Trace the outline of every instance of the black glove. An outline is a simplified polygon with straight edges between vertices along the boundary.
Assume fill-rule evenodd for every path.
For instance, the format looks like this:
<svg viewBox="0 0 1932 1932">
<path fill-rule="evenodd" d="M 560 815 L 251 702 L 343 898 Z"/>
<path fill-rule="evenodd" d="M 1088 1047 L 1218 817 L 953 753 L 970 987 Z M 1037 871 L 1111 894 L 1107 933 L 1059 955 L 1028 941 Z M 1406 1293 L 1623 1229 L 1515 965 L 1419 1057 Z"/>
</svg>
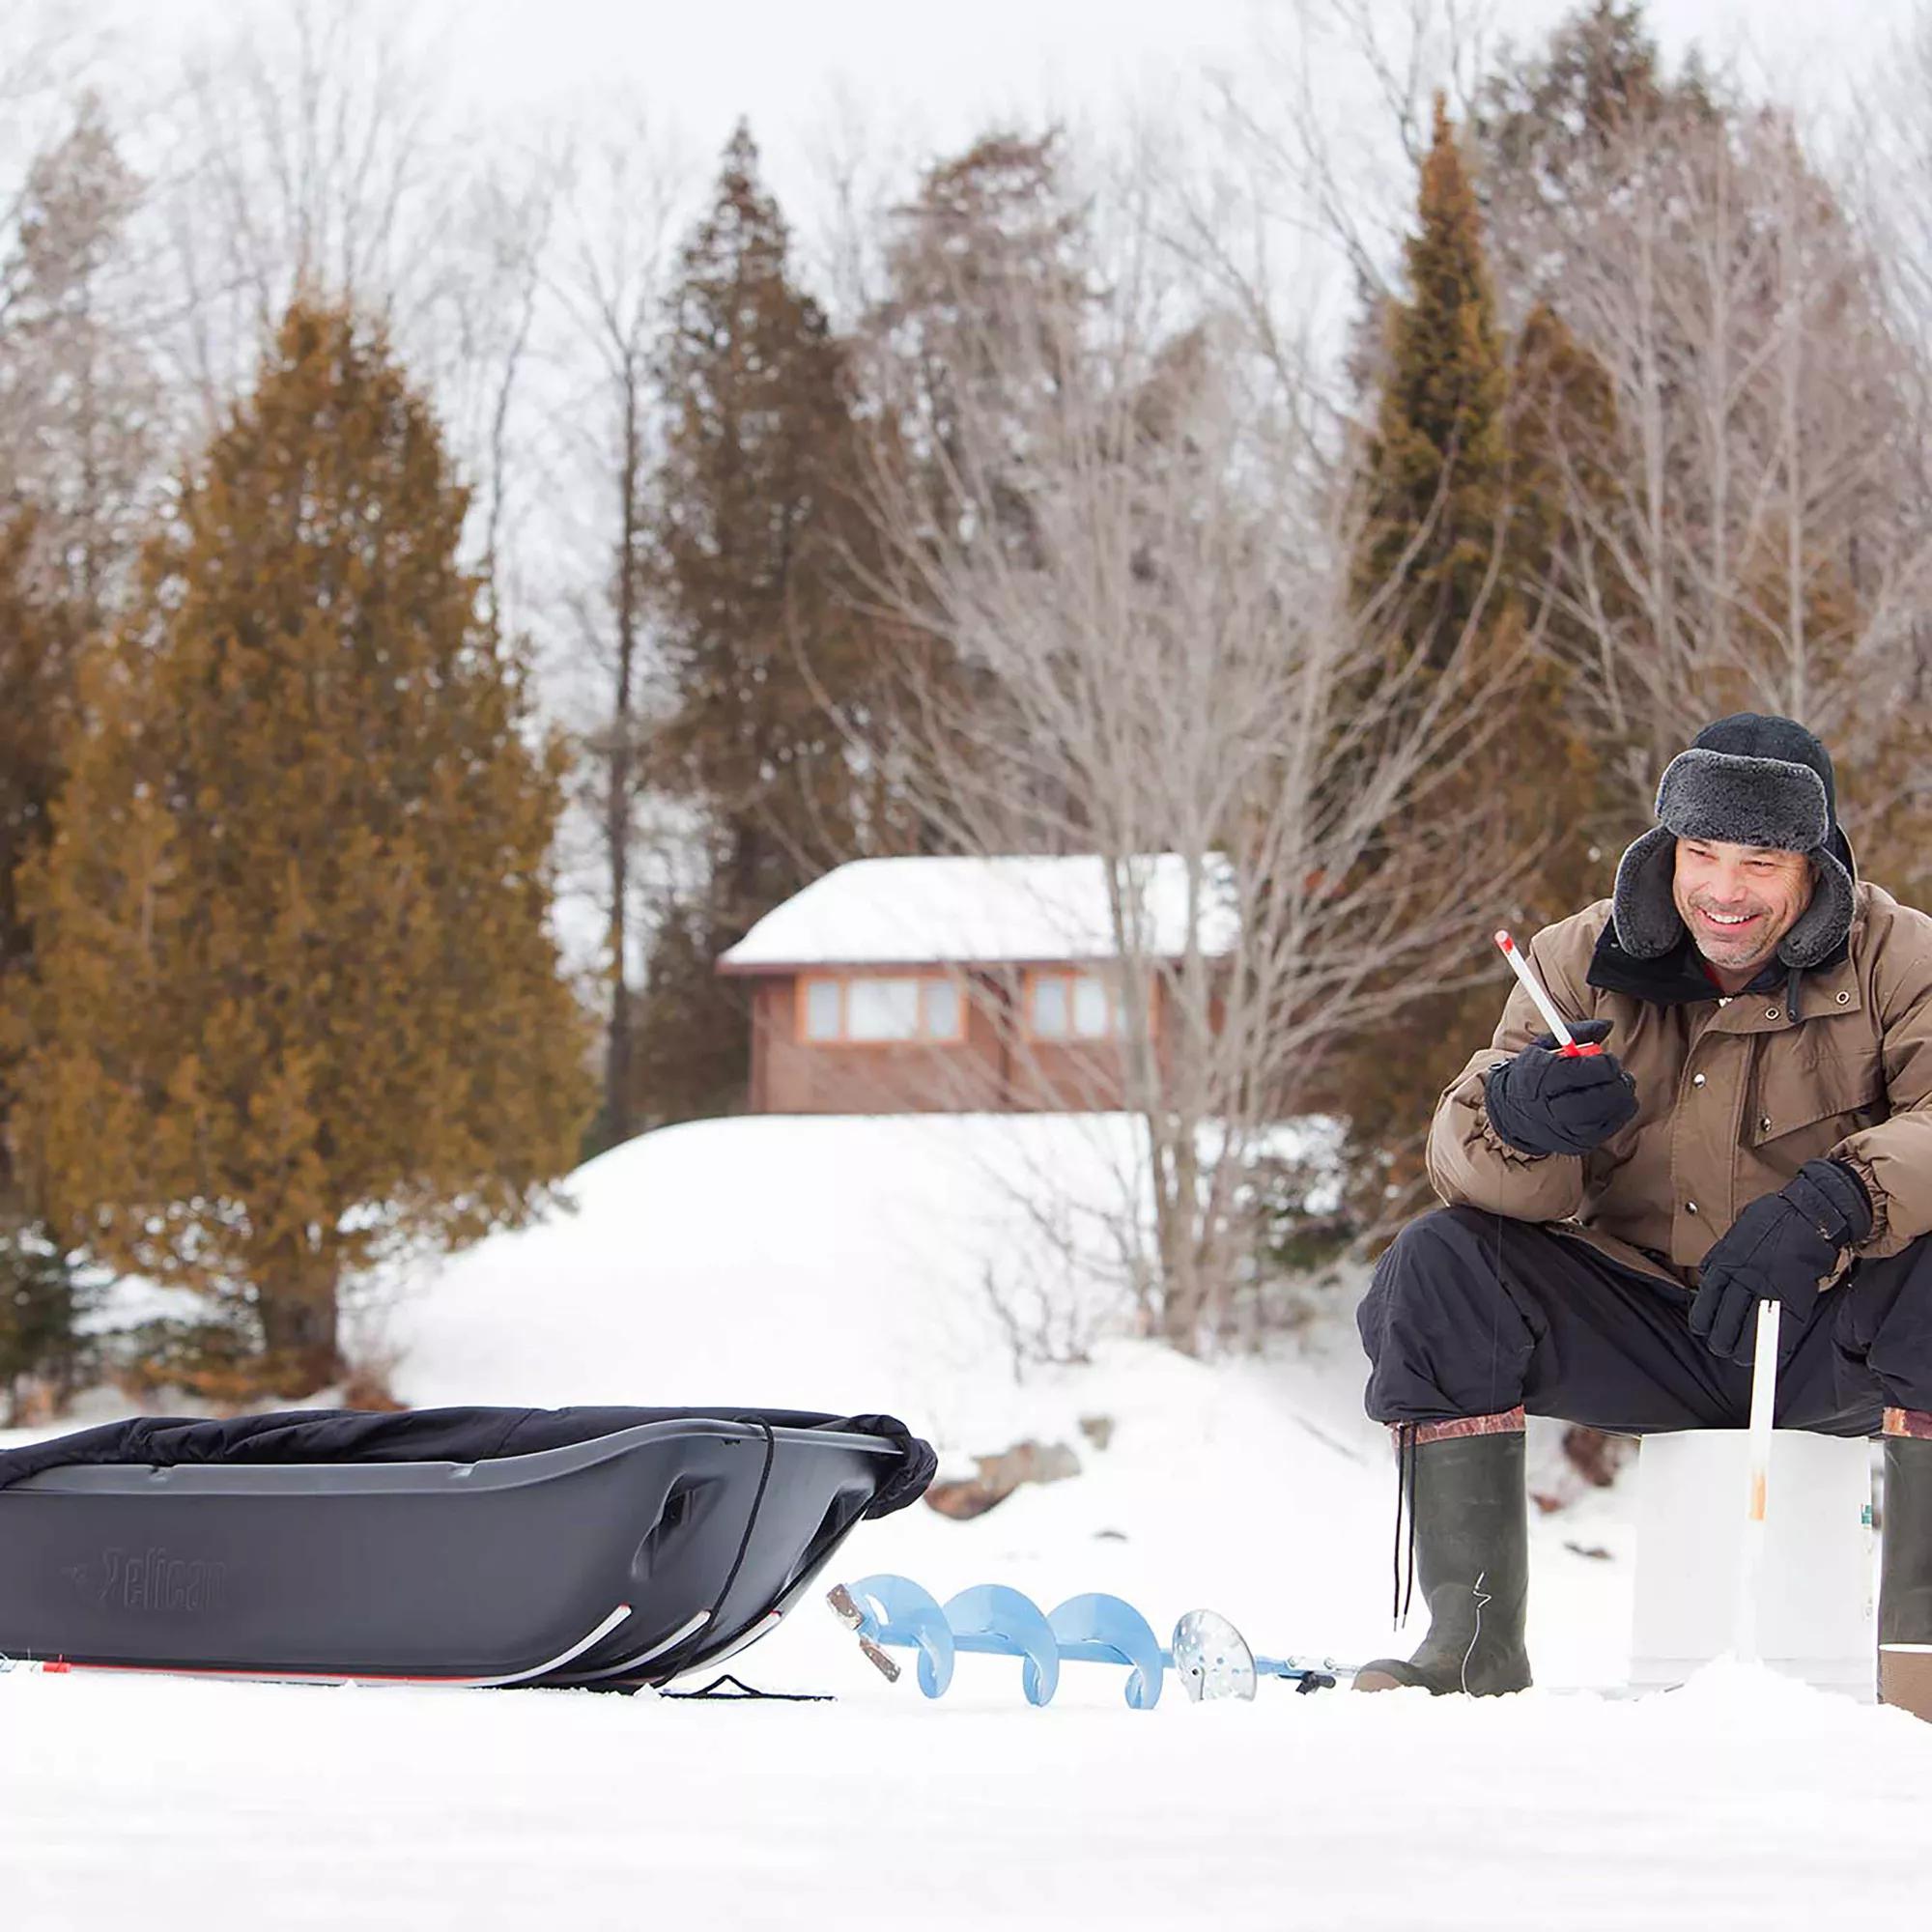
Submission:
<svg viewBox="0 0 1932 1932">
<path fill-rule="evenodd" d="M 1811 1315 L 1821 1281 L 1835 1271 L 1841 1250 L 1861 1243 L 1870 1233 L 1873 1217 L 1869 1199 L 1857 1174 L 1840 1162 L 1819 1159 L 1805 1162 L 1782 1190 L 1749 1203 L 1706 1256 L 1689 1320 L 1690 1328 L 1716 1355 L 1747 1365 L 1754 1359 L 1757 1302 L 1777 1300 L 1802 1322 Z"/>
<path fill-rule="evenodd" d="M 1638 1107 L 1634 1079 L 1611 1054 L 1567 1056 L 1560 1051 L 1553 1034 L 1544 1034 L 1486 1076 L 1486 1109 L 1494 1131 L 1512 1148 L 1528 1154 L 1585 1154 L 1634 1119 Z M 1570 1028 L 1577 1044 L 1601 1042 L 1612 1029 L 1608 1020 L 1588 1020 Z"/>
</svg>

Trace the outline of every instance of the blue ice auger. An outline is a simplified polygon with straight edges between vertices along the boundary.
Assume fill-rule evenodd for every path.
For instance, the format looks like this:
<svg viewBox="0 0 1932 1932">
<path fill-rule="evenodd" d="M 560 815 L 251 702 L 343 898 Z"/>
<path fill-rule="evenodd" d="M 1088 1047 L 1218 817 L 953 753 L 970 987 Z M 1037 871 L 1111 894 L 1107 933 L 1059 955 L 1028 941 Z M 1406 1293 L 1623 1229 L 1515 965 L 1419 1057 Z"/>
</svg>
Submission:
<svg viewBox="0 0 1932 1932">
<path fill-rule="evenodd" d="M 1178 1622 L 1171 1646 L 1163 1647 L 1141 1613 L 1122 1599 L 1104 1594 L 1076 1595 L 1046 1614 L 1020 1591 L 995 1584 L 964 1589 L 942 1605 L 920 1585 L 901 1576 L 883 1573 L 836 1586 L 827 1596 L 834 1612 L 857 1634 L 864 1654 L 893 1682 L 901 1674 L 888 1648 L 917 1650 L 919 1683 L 925 1697 L 938 1698 L 950 1688 L 959 1653 L 1011 1656 L 1023 1659 L 1022 1687 L 1031 1705 L 1048 1704 L 1057 1690 L 1063 1660 L 1128 1665 L 1125 1699 L 1131 1709 L 1150 1710 L 1157 1703 L 1167 1668 L 1176 1669 L 1192 1702 L 1253 1697 L 1259 1675 L 1293 1682 L 1300 1693 L 1335 1686 L 1340 1665 L 1256 1657 L 1234 1625 L 1213 1611 L 1191 1610 Z"/>
</svg>

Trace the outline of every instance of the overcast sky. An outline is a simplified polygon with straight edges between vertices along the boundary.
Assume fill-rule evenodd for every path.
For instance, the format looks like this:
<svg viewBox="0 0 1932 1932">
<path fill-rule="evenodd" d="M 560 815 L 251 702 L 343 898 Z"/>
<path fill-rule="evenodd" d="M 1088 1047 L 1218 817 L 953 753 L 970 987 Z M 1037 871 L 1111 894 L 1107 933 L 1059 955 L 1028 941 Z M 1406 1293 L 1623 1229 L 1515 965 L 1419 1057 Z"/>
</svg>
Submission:
<svg viewBox="0 0 1932 1932">
<path fill-rule="evenodd" d="M 587 94 L 619 93 L 678 132 L 696 154 L 716 154 L 739 114 L 748 116 L 782 178 L 838 119 L 846 103 L 870 128 L 945 153 L 1001 113 L 1104 116 L 1124 99 L 1172 102 L 1204 66 L 1251 67 L 1257 39 L 1285 26 L 1296 0 L 383 0 L 382 14 L 450 22 L 451 67 L 474 101 L 505 108 L 565 106 Z M 1745 54 L 1788 90 L 1835 89 L 1874 59 L 1884 39 L 1913 17 L 1915 0 L 1650 0 L 1652 26 L 1673 58 L 1695 40 L 1719 54 Z M 279 0 L 69 0 L 83 18 L 110 19 L 158 50 L 210 24 L 272 11 Z M 1519 35 L 1532 39 L 1570 11 L 1564 0 L 1492 0 L 1492 12 Z M 1373 0 L 1396 33 L 1409 0 Z"/>
<path fill-rule="evenodd" d="M 719 142 L 739 111 L 776 136 L 809 127 L 841 84 L 875 111 L 906 114 L 949 139 L 1005 105 L 1087 105 L 1163 84 L 1205 62 L 1237 62 L 1256 35 L 1293 12 L 1294 0 L 742 0 L 713 5 L 663 0 L 466 0 L 478 81 L 513 99 L 561 95 L 593 76 L 625 80 L 646 99 L 678 111 L 696 134 Z M 1653 0 L 1648 12 L 1660 40 L 1675 55 L 1695 39 L 1716 51 L 1752 50 L 1776 72 L 1801 79 L 1869 51 L 1884 29 L 1911 17 L 1908 0 L 1855 0 L 1843 10 L 1824 0 Z M 1500 0 L 1498 15 L 1526 36 L 1547 28 L 1570 11 L 1560 0 Z M 1379 0 L 1393 30 L 1407 14 L 1407 0 Z"/>
</svg>

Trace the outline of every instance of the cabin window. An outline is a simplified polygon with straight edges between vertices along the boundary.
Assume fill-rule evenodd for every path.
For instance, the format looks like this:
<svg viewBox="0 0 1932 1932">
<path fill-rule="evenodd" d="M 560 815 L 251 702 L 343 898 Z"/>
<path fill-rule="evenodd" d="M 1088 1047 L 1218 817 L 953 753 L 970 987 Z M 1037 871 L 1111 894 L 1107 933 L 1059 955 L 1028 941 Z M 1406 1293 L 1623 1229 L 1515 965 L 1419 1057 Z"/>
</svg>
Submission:
<svg viewBox="0 0 1932 1932">
<path fill-rule="evenodd" d="M 920 981 L 915 978 L 866 977 L 849 980 L 846 985 L 846 1037 L 856 1042 L 910 1041 L 920 1036 Z"/>
<path fill-rule="evenodd" d="M 832 979 L 814 979 L 804 981 L 804 1033 L 807 1039 L 816 1041 L 833 1041 L 840 1038 L 842 1028 L 842 986 L 839 980 Z"/>
<path fill-rule="evenodd" d="M 799 1034 L 808 1043 L 866 1045 L 957 1042 L 964 1037 L 962 1000 L 957 982 L 949 976 L 930 974 L 855 974 L 802 976 L 799 982 Z"/>
<path fill-rule="evenodd" d="M 1073 1041 L 1120 1038 L 1122 1029 L 1118 991 L 1110 977 L 1097 972 L 1069 969 L 1030 971 L 1026 986 L 1026 1030 L 1031 1037 L 1044 1041 Z"/>
<path fill-rule="evenodd" d="M 928 979 L 923 981 L 923 1018 L 925 1036 L 930 1038 L 949 1040 L 960 1038 L 963 1034 L 961 998 L 958 984 L 951 980 Z"/>
</svg>

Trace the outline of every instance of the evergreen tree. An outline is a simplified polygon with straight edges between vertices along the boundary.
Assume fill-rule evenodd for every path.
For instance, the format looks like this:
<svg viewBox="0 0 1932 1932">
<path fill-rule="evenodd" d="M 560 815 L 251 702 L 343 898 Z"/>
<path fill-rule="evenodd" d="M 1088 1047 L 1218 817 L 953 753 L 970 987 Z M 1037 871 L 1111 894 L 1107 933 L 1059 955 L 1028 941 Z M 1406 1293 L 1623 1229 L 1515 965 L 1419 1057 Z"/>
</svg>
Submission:
<svg viewBox="0 0 1932 1932">
<path fill-rule="evenodd" d="M 1563 18 L 1541 45 L 1524 50 L 1507 45 L 1479 93 L 1468 131 L 1501 312 L 1515 326 L 1540 301 L 1561 307 L 1572 249 L 1592 207 L 1604 205 L 1627 189 L 1691 129 L 1715 127 L 1729 109 L 1692 52 L 1679 75 L 1667 73 L 1639 0 L 1586 0 Z"/>
<path fill-rule="evenodd" d="M 37 1223 L 0 1208 L 0 1417 L 15 1425 L 24 1418 L 20 1399 L 23 1386 L 38 1383 L 59 1403 L 71 1393 L 87 1351 L 77 1324 L 97 1299 L 98 1282 Z"/>
<path fill-rule="evenodd" d="M 31 954 L 31 936 L 18 897 L 18 877 L 25 863 L 47 839 L 51 806 L 59 789 L 74 704 L 74 683 L 81 644 L 81 625 L 74 610 L 48 582 L 36 513 L 23 510 L 0 526 L 0 1009 L 13 1006 Z M 4 1036 L 0 1036 L 0 1119 L 4 1119 L 7 1077 Z"/>
<path fill-rule="evenodd" d="M 1446 667 L 1466 628 L 1492 611 L 1491 629 L 1515 600 L 1496 593 L 1498 550 L 1508 535 L 1507 367 L 1474 192 L 1442 99 L 1436 98 L 1434 141 L 1421 168 L 1417 232 L 1405 246 L 1408 298 L 1391 305 L 1387 321 L 1388 344 L 1374 436 L 1367 458 L 1372 505 L 1357 573 L 1365 599 L 1399 582 L 1403 585 L 1402 643 L 1438 670 Z"/>
<path fill-rule="evenodd" d="M 1476 849 L 1494 857 L 1496 889 L 1469 909 L 1469 956 L 1442 960 L 1440 978 L 1462 987 L 1414 999 L 1338 1065 L 1338 1105 L 1350 1118 L 1356 1174 L 1373 1216 L 1389 1187 L 1402 1194 L 1419 1181 L 1421 1148 L 1434 1098 L 1450 1070 L 1492 1027 L 1497 994 L 1481 941 L 1499 921 L 1533 927 L 1572 910 L 1589 870 L 1585 810 L 1595 762 L 1566 712 L 1563 675 L 1547 652 L 1526 647 L 1561 507 L 1550 477 L 1530 456 L 1527 407 L 1513 407 L 1510 350 L 1498 324 L 1476 195 L 1444 103 L 1437 98 L 1433 144 L 1420 172 L 1416 231 L 1406 245 L 1407 298 L 1391 305 L 1375 431 L 1368 450 L 1369 512 L 1356 567 L 1361 599 L 1393 598 L 1391 654 L 1408 681 L 1406 704 L 1429 704 L 1445 678 L 1466 695 L 1495 687 L 1464 761 L 1435 782 L 1424 804 L 1390 821 L 1384 849 L 1405 864 L 1436 848 L 1451 867 Z M 1546 317 L 1523 363 L 1546 397 L 1551 382 Z"/>
<path fill-rule="evenodd" d="M 644 1127 L 736 1111 L 746 1102 L 751 1012 L 733 982 L 722 980 L 713 969 L 723 943 L 706 896 L 693 899 L 668 898 L 657 905 L 647 961 L 647 987 L 638 1009 L 634 1049 L 637 1102 Z"/>
<path fill-rule="evenodd" d="M 19 879 L 29 860 L 43 850 L 49 835 L 51 807 L 60 787 L 73 711 L 73 684 L 81 639 L 80 615 L 52 586 L 35 515 L 23 511 L 0 526 L 0 1394 L 24 1377 L 63 1372 L 74 1353 L 73 1321 L 84 1303 L 80 1275 L 34 1216 L 14 1175 L 9 1128 L 22 1042 L 16 1019 L 32 963 L 31 932 L 20 904 Z"/>
<path fill-rule="evenodd" d="M 891 211 L 884 244 L 886 291 L 858 330 L 858 351 L 875 483 L 888 518 L 906 531 L 972 524 L 975 542 L 998 546 L 1019 570 L 1035 567 L 1037 539 L 1028 469 L 1037 454 L 1037 413 L 1065 380 L 1065 357 L 1077 350 L 1095 302 L 1085 213 L 1066 186 L 1061 135 L 994 128 L 926 171 L 913 199 Z M 913 783 L 878 807 L 902 849 L 944 854 L 984 838 L 985 799 L 998 798 L 1004 848 L 1060 850 L 1080 832 L 1082 813 L 1068 787 L 1038 768 L 989 767 L 985 734 L 973 723 L 1000 700 L 984 666 L 963 662 L 934 630 L 902 623 L 876 638 L 884 715 L 876 769 L 889 775 L 910 743 L 926 751 Z M 894 572 L 901 600 L 917 599 L 916 572 Z M 913 722 L 900 731 L 889 720 L 896 702 Z"/>
<path fill-rule="evenodd" d="M 1514 510 L 1520 524 L 1518 550 L 1542 581 L 1588 582 L 1597 604 L 1599 624 L 1607 622 L 1634 636 L 1641 623 L 1590 526 L 1621 485 L 1606 464 L 1618 438 L 1617 411 L 1607 375 L 1550 305 L 1539 301 L 1530 309 L 1512 349 L 1509 415 Z M 1650 791 L 1631 787 L 1626 774 L 1642 766 L 1643 723 L 1582 702 L 1575 673 L 1600 646 L 1596 631 L 1578 619 L 1565 595 L 1555 591 L 1540 613 L 1545 654 L 1573 673 L 1563 684 L 1568 797 L 1563 807 L 1577 834 L 1540 867 L 1522 917 L 1541 924 L 1610 891 L 1616 856 L 1649 824 Z M 1579 516 L 1576 497 L 1594 508 Z"/>
<path fill-rule="evenodd" d="M 1093 300 L 1086 269 L 1086 220 L 1065 185 L 1059 133 L 1032 136 L 997 128 L 925 172 L 915 199 L 892 211 L 884 248 L 888 292 L 866 323 L 872 358 L 890 360 L 891 371 L 874 370 L 871 385 L 893 408 L 909 483 L 939 507 L 951 493 L 948 472 L 985 469 L 1003 425 L 1013 468 L 1022 462 L 1030 399 L 1011 392 L 1010 342 L 1014 334 L 1070 336 L 1054 326 L 1081 313 Z M 1025 541 L 1024 504 L 1016 489 L 1004 494 L 1006 541 Z M 1041 341 L 1042 355 L 1058 354 L 1059 341 Z M 968 421 L 978 449 L 967 455 Z"/>
<path fill-rule="evenodd" d="M 455 1243 L 526 1212 L 571 1161 L 589 1102 L 583 1020 L 557 974 L 547 870 L 562 779 L 555 752 L 531 749 L 524 654 L 478 618 L 477 582 L 456 564 L 466 496 L 451 478 L 432 417 L 379 336 L 341 311 L 299 303 L 287 316 L 252 396 L 180 488 L 178 514 L 151 553 L 133 619 L 86 683 L 90 729 L 76 747 L 51 852 L 31 882 L 38 959 L 15 1145 L 61 1229 L 120 1265 L 220 1294 L 258 1323 L 272 1380 L 314 1388 L 336 1369 L 336 1293 L 345 1274 L 408 1242 Z"/>
<path fill-rule="evenodd" d="M 696 805 L 705 823 L 710 877 L 700 913 L 685 907 L 665 921 L 649 955 L 638 1055 L 654 1085 L 639 1095 L 639 1118 L 656 1122 L 724 1111 L 743 1104 L 750 1020 L 743 995 L 708 965 L 766 912 L 860 846 L 856 779 L 834 711 L 859 694 L 867 665 L 863 627 L 838 583 L 839 533 L 848 526 L 853 436 L 846 359 L 816 302 L 792 280 L 787 225 L 758 178 L 756 149 L 742 124 L 727 144 L 714 204 L 685 245 L 657 372 L 671 411 L 657 489 L 666 662 L 674 700 L 653 745 L 652 779 Z"/>
</svg>

